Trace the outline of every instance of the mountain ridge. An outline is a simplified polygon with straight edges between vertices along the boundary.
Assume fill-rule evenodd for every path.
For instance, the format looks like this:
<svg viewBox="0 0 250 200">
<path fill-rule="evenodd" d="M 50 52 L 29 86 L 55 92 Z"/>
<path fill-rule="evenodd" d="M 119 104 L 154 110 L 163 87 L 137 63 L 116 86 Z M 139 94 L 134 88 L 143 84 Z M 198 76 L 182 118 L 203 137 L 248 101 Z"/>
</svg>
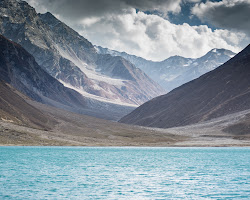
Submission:
<svg viewBox="0 0 250 200">
<path fill-rule="evenodd" d="M 246 48 L 234 57 L 219 67 L 173 90 L 168 94 L 157 97 L 152 100 L 147 102 L 128 115 L 122 118 L 120 122 L 153 127 L 166 128 L 178 126 L 182 126 L 205 121 L 218 117 L 248 109 L 250 108 L 250 66 L 250 44 Z"/>
<path fill-rule="evenodd" d="M 207 72 L 212 70 L 219 66 L 233 57 L 236 54 L 229 50 L 223 49 L 213 49 L 211 50 L 203 56 L 198 58 L 186 58 L 178 55 L 172 56 L 162 61 L 156 61 L 147 60 L 143 58 L 128 54 L 125 52 L 121 52 L 98 46 L 94 46 L 99 54 L 110 54 L 114 56 L 121 56 L 128 60 L 136 66 L 143 70 L 146 74 L 160 85 L 167 91 L 170 91 L 175 88 L 204 74 Z"/>
</svg>

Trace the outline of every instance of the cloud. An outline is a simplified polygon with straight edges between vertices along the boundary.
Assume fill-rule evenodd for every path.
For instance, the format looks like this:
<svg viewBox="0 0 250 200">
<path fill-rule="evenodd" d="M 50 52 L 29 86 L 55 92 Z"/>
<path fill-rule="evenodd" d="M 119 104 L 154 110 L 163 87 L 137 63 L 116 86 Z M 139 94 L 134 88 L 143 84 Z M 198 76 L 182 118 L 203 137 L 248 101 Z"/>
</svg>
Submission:
<svg viewBox="0 0 250 200">
<path fill-rule="evenodd" d="M 193 4 L 200 1 L 198 0 L 121 0 L 59 0 L 26 0 L 39 11 L 50 11 L 94 44 L 116 50 L 125 52 L 153 60 L 164 60 L 170 56 L 177 55 L 188 57 L 198 57 L 203 55 L 213 48 L 224 48 L 229 49 L 237 53 L 246 45 L 249 39 L 244 33 L 220 29 L 214 30 L 210 29 L 207 25 L 197 26 L 191 26 L 185 23 L 181 25 L 172 24 L 168 19 L 157 15 L 147 14 L 141 11 L 151 10 L 168 13 L 169 12 L 176 13 L 180 12 L 180 7 L 183 3 L 190 2 Z"/>
<path fill-rule="evenodd" d="M 97 18 L 91 18 L 83 20 L 79 29 L 80 33 L 86 37 L 95 44 L 99 45 L 120 51 L 125 51 L 131 54 L 135 54 L 148 59 L 157 60 L 163 60 L 170 56 L 177 55 L 188 57 L 198 57 L 203 55 L 213 48 L 225 48 L 237 52 L 241 50 L 245 44 L 240 46 L 246 39 L 246 34 L 219 29 L 213 31 L 212 29 L 205 25 L 197 26 L 191 26 L 187 24 L 179 25 L 172 24 L 167 20 L 155 15 L 148 15 L 142 12 L 138 12 L 134 9 L 130 9 L 130 12 L 117 15 L 110 14 Z"/>
<path fill-rule="evenodd" d="M 134 8 L 138 9 L 142 11 L 158 11 L 162 13 L 166 13 L 171 12 L 176 13 L 180 12 L 181 8 L 180 4 L 181 4 L 182 0 L 25 0 L 30 4 L 36 8 L 38 12 L 42 12 L 46 9 L 55 14 L 62 15 L 66 18 L 73 20 L 78 20 L 82 18 L 92 16 L 90 17 L 95 17 L 102 16 L 107 13 L 111 13 L 115 14 L 122 13 L 120 12 L 126 13 L 128 9 Z"/>
<path fill-rule="evenodd" d="M 205 3 L 200 3 L 195 5 L 192 10 L 192 13 L 197 16 L 204 22 L 208 22 L 217 27 L 235 30 L 244 32 L 250 36 L 250 19 L 249 15 L 250 11 L 250 0 L 221 0 L 223 1 L 215 2 L 208 1 Z"/>
</svg>

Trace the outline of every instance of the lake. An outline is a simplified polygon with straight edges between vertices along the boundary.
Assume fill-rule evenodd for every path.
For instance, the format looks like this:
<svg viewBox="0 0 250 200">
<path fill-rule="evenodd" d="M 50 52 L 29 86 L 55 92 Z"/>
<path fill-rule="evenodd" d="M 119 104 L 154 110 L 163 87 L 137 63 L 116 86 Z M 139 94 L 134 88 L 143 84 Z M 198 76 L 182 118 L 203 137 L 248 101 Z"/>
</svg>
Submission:
<svg viewBox="0 0 250 200">
<path fill-rule="evenodd" d="M 172 148 L 116 147 L 0 147 L 0 199 L 36 200 L 43 199 L 144 199 L 250 199 L 250 148 Z"/>
</svg>

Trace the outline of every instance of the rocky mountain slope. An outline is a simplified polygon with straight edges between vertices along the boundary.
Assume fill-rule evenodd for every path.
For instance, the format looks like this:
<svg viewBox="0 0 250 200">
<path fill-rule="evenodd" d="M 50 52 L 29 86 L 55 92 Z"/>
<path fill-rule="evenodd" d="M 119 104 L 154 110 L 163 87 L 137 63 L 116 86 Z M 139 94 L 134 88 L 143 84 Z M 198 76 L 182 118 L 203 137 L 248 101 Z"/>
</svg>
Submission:
<svg viewBox="0 0 250 200">
<path fill-rule="evenodd" d="M 92 44 L 83 37 L 55 17 L 51 13 L 37 14 L 35 10 L 24 1 L 8 0 L 2 0 L 0 3 L 0 33 L 12 40 L 22 45 L 28 52 L 34 56 L 38 64 L 51 75 L 67 86 L 77 91 L 86 97 L 98 100 L 120 104 L 138 105 L 156 96 L 164 93 L 164 90 L 147 76 L 143 71 L 135 67 L 133 64 L 121 57 L 112 57 L 108 55 L 99 55 Z"/>
<path fill-rule="evenodd" d="M 0 79 L 10 84 L 19 91 L 37 101 L 72 111 L 80 113 L 88 114 L 92 116 L 115 120 L 127 113 L 135 108 L 132 107 L 128 107 L 96 100 L 91 99 L 83 96 L 79 93 L 74 90 L 67 88 L 56 79 L 51 76 L 37 64 L 33 56 L 18 44 L 11 41 L 4 37 L 0 35 Z"/>
<path fill-rule="evenodd" d="M 13 122 L 5 116 L 2 119 L 1 105 L 0 108 L 0 145 L 20 145 L 58 146 L 107 146 L 165 146 L 190 146 L 192 147 L 197 146 L 201 147 L 214 146 L 250 146 L 250 110 L 236 113 L 211 120 L 206 122 L 188 126 L 165 129 L 143 127 L 127 125 L 77 114 L 65 111 L 29 100 L 23 98 L 24 94 L 19 97 L 28 103 L 32 108 L 38 110 L 43 116 L 50 117 L 53 121 L 49 127 L 44 122 L 39 124 L 39 128 L 36 128 L 29 123 L 23 124 Z M 21 110 L 20 114 L 26 110 Z M 34 112 L 30 110 L 28 112 Z"/>
<path fill-rule="evenodd" d="M 51 126 L 56 124 L 55 120 L 41 112 L 40 110 L 29 104 L 24 100 L 28 98 L 26 97 L 16 90 L 11 86 L 5 82 L 1 80 L 0 81 L 0 118 L 1 120 L 7 122 L 11 122 L 20 125 L 24 125 L 36 128 L 43 129 L 49 129 Z"/>
<path fill-rule="evenodd" d="M 155 131 L 153 132 L 144 128 L 136 127 L 115 122 L 100 119 L 84 115 L 81 115 L 63 110 L 33 101 L 23 94 L 16 90 L 11 86 L 0 79 L 0 145 L 30 145 L 44 145 L 53 146 L 57 145 L 76 146 L 138 146 L 142 145 L 149 146 L 174 144 L 177 140 L 182 141 L 181 137 L 159 131 Z"/>
<path fill-rule="evenodd" d="M 120 122 L 145 126 L 166 128 L 186 125 L 201 122 L 218 117 L 245 110 L 250 109 L 250 44 L 241 52 L 221 66 L 212 71 L 207 73 L 199 78 L 183 85 L 173 90 L 167 94 L 156 98 L 144 104 L 128 115 L 122 118 Z"/>
<path fill-rule="evenodd" d="M 112 50 L 98 46 L 94 46 L 99 54 L 109 54 L 115 56 L 121 56 L 128 60 L 136 66 L 143 70 L 146 74 L 156 82 L 162 86 L 166 91 L 170 91 L 175 88 L 200 76 L 214 69 L 227 61 L 236 54 L 226 49 L 213 49 L 205 55 L 201 57 L 196 59 L 186 58 L 179 56 L 173 56 L 163 61 L 159 62 L 155 62 L 143 59 L 143 58 L 128 54 L 124 52 L 120 52 Z"/>
</svg>

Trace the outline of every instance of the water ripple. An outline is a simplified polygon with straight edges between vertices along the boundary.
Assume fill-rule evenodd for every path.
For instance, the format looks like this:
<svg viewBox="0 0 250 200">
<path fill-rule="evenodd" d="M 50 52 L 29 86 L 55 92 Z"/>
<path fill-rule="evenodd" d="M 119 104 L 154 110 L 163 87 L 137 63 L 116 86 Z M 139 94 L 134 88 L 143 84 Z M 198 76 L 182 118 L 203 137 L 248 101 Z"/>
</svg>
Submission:
<svg viewBox="0 0 250 200">
<path fill-rule="evenodd" d="M 250 199 L 250 148 L 104 148 L 99 148 L 39 147 L 0 147 L 0 199 L 116 199 L 230 199 Z"/>
</svg>

